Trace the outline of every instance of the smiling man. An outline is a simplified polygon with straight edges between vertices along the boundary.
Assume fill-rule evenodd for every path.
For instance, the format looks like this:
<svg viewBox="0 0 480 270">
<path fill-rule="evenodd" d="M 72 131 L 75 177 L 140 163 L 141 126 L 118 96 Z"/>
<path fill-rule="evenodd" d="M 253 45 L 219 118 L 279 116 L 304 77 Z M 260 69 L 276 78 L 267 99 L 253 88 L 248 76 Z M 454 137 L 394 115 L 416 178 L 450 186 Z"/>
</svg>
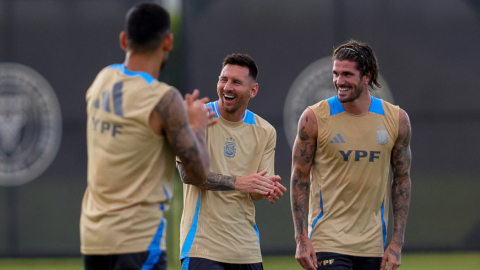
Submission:
<svg viewBox="0 0 480 270">
<path fill-rule="evenodd" d="M 232 54 L 225 58 L 217 86 L 218 100 L 206 105 L 217 114 L 217 124 L 207 130 L 207 142 L 211 160 L 210 171 L 207 175 L 207 181 L 201 185 L 192 185 L 186 175 L 181 163 L 177 164 L 184 186 L 184 207 L 181 224 L 181 251 L 182 269 L 197 270 L 205 269 L 214 270 L 258 270 L 263 269 L 258 230 L 255 221 L 255 209 L 252 200 L 258 200 L 266 197 L 272 204 L 287 191 L 279 182 L 280 176 L 274 175 L 274 161 L 276 141 L 276 131 L 268 122 L 247 109 L 249 100 L 257 95 L 259 86 L 256 81 L 258 70 L 254 61 L 250 56 L 242 54 Z"/>
<path fill-rule="evenodd" d="M 295 257 L 304 269 L 360 270 L 381 269 L 393 270 L 400 266 L 406 221 L 409 207 L 411 186 L 410 175 L 411 152 L 410 147 L 411 131 L 409 118 L 405 111 L 370 94 L 377 87 L 381 87 L 378 83 L 378 62 L 371 48 L 366 44 L 352 40 L 335 49 L 333 53 L 333 83 L 337 91 L 337 95 L 307 108 L 303 113 L 298 123 L 298 132 L 293 149 L 293 156 L 291 180 L 291 200 L 295 231 L 295 239 L 297 244 Z M 389 199 L 388 188 L 390 166 L 394 172 L 391 193 L 394 222 L 393 238 L 390 244 L 385 250 Z"/>
</svg>

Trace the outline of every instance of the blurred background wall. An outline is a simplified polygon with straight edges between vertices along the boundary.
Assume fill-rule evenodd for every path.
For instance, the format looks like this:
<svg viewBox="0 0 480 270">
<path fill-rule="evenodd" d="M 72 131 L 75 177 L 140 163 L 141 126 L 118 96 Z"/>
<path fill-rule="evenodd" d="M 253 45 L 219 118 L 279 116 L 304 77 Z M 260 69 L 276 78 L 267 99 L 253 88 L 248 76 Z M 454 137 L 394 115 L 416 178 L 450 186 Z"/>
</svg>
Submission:
<svg viewBox="0 0 480 270">
<path fill-rule="evenodd" d="M 223 58 L 230 53 L 248 53 L 255 59 L 259 68 L 259 94 L 249 103 L 249 109 L 269 121 L 277 129 L 276 173 L 280 175 L 285 186 L 289 186 L 292 134 L 299 116 L 306 106 L 334 94 L 330 76 L 331 63 L 328 59 L 334 47 L 351 38 L 370 43 L 377 56 L 384 87 L 374 94 L 391 101 L 407 111 L 412 123 L 412 200 L 406 235 L 405 251 L 432 250 L 480 250 L 480 160 L 478 152 L 480 148 L 480 94 L 477 83 L 480 77 L 477 61 L 480 57 L 480 4 L 474 0 L 383 1 L 379 0 L 326 0 L 320 1 L 256 0 L 184 0 L 174 2 L 172 9 L 176 42 L 174 51 L 160 79 L 178 87 L 184 94 L 196 88 L 212 99 L 216 99 L 216 85 Z M 137 1 L 41 0 L 0 0 L 0 63 L 19 63 L 36 71 L 48 82 L 58 98 L 61 114 L 61 139 L 57 155 L 44 172 L 24 184 L 16 185 L 4 179 L 13 176 L 7 172 L 13 155 L 4 148 L 0 148 L 0 205 L 0 256 L 79 256 L 78 227 L 81 201 L 86 184 L 85 92 L 101 68 L 111 64 L 124 62 L 124 54 L 118 44 L 118 34 L 123 28 L 125 12 Z M 264 201 L 257 203 L 257 219 L 263 254 L 294 254 L 293 226 L 288 193 L 273 206 Z M 0 99 L 7 100 L 15 93 L 9 85 L 18 81 L 3 78 L 0 68 Z M 172 218 L 177 219 L 181 206 L 181 185 L 177 185 L 177 196 Z M 0 135 L 8 131 L 5 122 L 1 122 Z M 27 130 L 17 132 L 20 141 L 24 140 Z M 8 118 L 6 113 L 0 107 L 0 117 Z"/>
</svg>

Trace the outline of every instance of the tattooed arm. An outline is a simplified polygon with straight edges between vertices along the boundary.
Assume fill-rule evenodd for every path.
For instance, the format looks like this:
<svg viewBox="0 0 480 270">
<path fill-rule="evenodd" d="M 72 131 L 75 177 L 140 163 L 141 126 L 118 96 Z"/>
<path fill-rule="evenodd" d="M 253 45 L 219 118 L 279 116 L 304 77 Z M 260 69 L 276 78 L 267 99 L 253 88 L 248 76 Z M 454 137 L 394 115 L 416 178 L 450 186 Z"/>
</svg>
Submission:
<svg viewBox="0 0 480 270">
<path fill-rule="evenodd" d="M 207 148 L 205 138 L 205 130 L 208 124 L 208 110 L 204 104 L 208 102 L 208 98 L 198 99 L 199 91 L 195 90 L 193 94 L 187 94 L 183 102 L 178 90 L 172 89 L 165 94 L 154 109 L 150 117 L 150 124 L 153 130 L 159 135 L 164 135 L 172 147 L 175 153 L 180 159 L 184 165 L 185 171 L 192 183 L 199 184 L 203 183 L 206 179 L 207 173 L 209 168 L 210 158 Z"/>
<path fill-rule="evenodd" d="M 274 188 L 274 182 L 268 178 L 263 177 L 268 171 L 264 171 L 260 173 L 253 174 L 243 177 L 229 176 L 208 172 L 207 176 L 207 180 L 203 183 L 199 185 L 191 182 L 188 177 L 183 166 L 180 162 L 177 162 L 177 166 L 180 176 L 182 180 L 185 184 L 191 184 L 205 190 L 219 191 L 223 191 L 236 190 L 246 193 L 266 195 Z"/>
<path fill-rule="evenodd" d="M 177 162 L 177 166 L 182 182 L 186 184 L 191 184 L 205 190 L 218 191 L 227 191 L 236 190 L 245 193 L 250 193 L 252 199 L 258 200 L 272 193 L 274 198 L 271 200 L 276 200 L 284 194 L 279 191 L 286 188 L 275 182 L 280 180 L 280 177 L 276 175 L 268 177 L 265 177 L 267 170 L 245 176 L 232 176 L 207 172 L 207 180 L 203 183 L 199 185 L 192 183 L 185 172 L 185 168 L 182 162 Z M 275 132 L 273 138 L 273 143 L 271 147 L 272 156 L 273 158 L 276 138 Z M 267 167 L 260 165 L 260 168 Z"/>
<path fill-rule="evenodd" d="M 318 134 L 318 124 L 315 116 L 312 110 L 307 108 L 303 113 L 299 121 L 298 126 L 297 135 L 293 146 L 292 157 L 291 188 L 290 187 L 291 205 L 295 231 L 296 249 L 296 253 L 295 257 L 304 269 L 316 269 L 317 263 L 316 255 L 307 233 L 307 221 L 309 198 L 309 192 L 310 188 L 309 175 L 315 154 Z"/>
<path fill-rule="evenodd" d="M 395 270 L 401 265 L 401 252 L 404 242 L 404 235 L 408 212 L 410 204 L 411 182 L 410 177 L 411 155 L 410 143 L 411 137 L 411 127 L 409 118 L 406 112 L 401 109 L 400 111 L 399 124 L 399 134 L 392 151 L 391 159 L 393 174 L 393 180 L 391 193 L 392 197 L 392 203 L 394 223 L 393 234 L 392 241 L 385 251 L 381 266 L 381 269 L 385 269 L 386 264 L 388 261 L 388 270 Z"/>
</svg>

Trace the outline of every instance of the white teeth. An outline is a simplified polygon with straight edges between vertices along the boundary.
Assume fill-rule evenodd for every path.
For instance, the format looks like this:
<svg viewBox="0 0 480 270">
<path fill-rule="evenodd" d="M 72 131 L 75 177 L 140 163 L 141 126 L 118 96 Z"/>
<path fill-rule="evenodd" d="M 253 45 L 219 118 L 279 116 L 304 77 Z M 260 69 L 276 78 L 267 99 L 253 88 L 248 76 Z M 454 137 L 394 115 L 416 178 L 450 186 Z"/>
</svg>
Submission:
<svg viewBox="0 0 480 270">
<path fill-rule="evenodd" d="M 350 89 L 348 88 L 338 88 L 339 91 L 347 91 Z"/>
<path fill-rule="evenodd" d="M 227 95 L 223 95 L 227 98 L 232 98 L 232 99 L 236 97 L 228 95 Z"/>
</svg>

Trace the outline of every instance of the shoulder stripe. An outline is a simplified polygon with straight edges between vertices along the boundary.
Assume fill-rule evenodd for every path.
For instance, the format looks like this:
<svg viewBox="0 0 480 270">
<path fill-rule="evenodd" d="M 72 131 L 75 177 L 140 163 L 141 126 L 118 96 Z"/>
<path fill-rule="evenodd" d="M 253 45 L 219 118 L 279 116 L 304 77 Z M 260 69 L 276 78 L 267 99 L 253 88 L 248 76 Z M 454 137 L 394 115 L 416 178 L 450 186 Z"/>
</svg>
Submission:
<svg viewBox="0 0 480 270">
<path fill-rule="evenodd" d="M 218 106 L 218 101 L 214 101 L 216 102 L 210 102 L 205 105 L 209 108 L 209 112 L 214 112 L 217 114 L 215 114 L 214 118 L 218 118 L 220 114 L 219 115 Z"/>
<path fill-rule="evenodd" d="M 253 112 L 252 112 L 247 109 L 245 112 L 243 119 L 242 119 L 244 123 L 249 124 L 255 125 L 256 124 L 255 120 L 255 116 Z M 219 117 L 220 115 L 218 107 L 218 101 L 214 101 L 216 102 L 210 102 L 205 105 L 210 109 L 210 112 L 214 111 L 216 113 L 215 118 Z"/>
<path fill-rule="evenodd" d="M 245 112 L 245 114 L 243 118 L 244 123 L 249 124 L 255 125 L 256 124 L 255 120 L 254 113 L 250 111 L 247 109 Z"/>
<path fill-rule="evenodd" d="M 339 101 L 337 96 L 333 96 L 333 97 L 327 99 L 328 102 L 330 106 L 330 116 L 340 113 L 345 111 L 345 110 Z M 377 98 L 373 96 L 371 96 L 372 100 L 371 107 L 370 105 L 369 112 L 371 112 L 376 113 L 381 115 L 385 115 L 384 108 L 383 110 L 382 100 Z"/>
<path fill-rule="evenodd" d="M 372 101 L 369 111 L 370 112 L 376 113 L 381 115 L 385 115 L 384 108 L 383 110 L 382 100 L 377 98 L 371 95 Z"/>
<path fill-rule="evenodd" d="M 341 104 L 338 100 L 338 98 L 335 94 L 335 96 L 328 98 L 327 100 L 330 106 L 330 116 L 340 113 L 345 111 L 345 110 Z"/>
<path fill-rule="evenodd" d="M 156 80 L 149 74 L 145 72 L 136 72 L 128 70 L 125 68 L 124 64 L 115 64 L 110 66 L 109 67 L 109 68 L 114 69 L 118 69 L 124 74 L 128 76 L 139 76 L 143 78 L 148 84 L 150 84 Z"/>
</svg>

